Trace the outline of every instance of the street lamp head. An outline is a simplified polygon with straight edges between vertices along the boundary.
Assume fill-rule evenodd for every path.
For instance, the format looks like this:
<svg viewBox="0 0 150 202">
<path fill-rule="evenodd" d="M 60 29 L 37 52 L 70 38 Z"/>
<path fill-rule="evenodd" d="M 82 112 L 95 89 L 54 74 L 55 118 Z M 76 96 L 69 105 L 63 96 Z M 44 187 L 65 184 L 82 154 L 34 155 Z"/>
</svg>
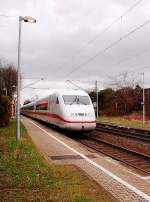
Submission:
<svg viewBox="0 0 150 202">
<path fill-rule="evenodd" d="M 30 23 L 36 23 L 36 19 L 29 16 L 24 16 L 26 17 L 19 16 L 19 20 L 22 21 Z"/>
<path fill-rule="evenodd" d="M 13 85 L 10 87 L 15 88 L 16 88 L 16 85 Z"/>
<path fill-rule="evenodd" d="M 35 23 L 36 23 L 36 19 L 33 18 L 29 16 L 26 16 L 23 18 L 24 22 Z"/>
</svg>

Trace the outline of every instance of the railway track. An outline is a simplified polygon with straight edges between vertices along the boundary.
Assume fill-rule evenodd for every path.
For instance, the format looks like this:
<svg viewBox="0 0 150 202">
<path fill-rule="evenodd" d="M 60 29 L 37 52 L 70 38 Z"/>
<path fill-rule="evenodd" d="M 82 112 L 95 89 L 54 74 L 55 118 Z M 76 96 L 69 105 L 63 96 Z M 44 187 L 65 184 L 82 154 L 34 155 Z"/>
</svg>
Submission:
<svg viewBox="0 0 150 202">
<path fill-rule="evenodd" d="M 88 134 L 86 133 L 81 135 L 81 134 L 76 136 L 75 134 L 71 135 L 72 133 L 65 132 L 66 135 L 84 145 L 100 153 L 102 153 L 115 159 L 121 162 L 138 170 L 143 172 L 143 174 L 150 175 L 150 141 L 144 138 L 141 138 L 143 134 L 149 135 L 150 131 L 139 130 L 129 128 L 125 128 L 125 133 L 124 131 L 124 127 L 120 127 L 109 124 L 101 124 L 102 126 L 102 131 L 100 128 L 100 124 L 97 124 L 97 126 L 96 130 Z M 140 138 L 135 137 L 135 135 L 134 131 L 138 132 L 142 131 L 142 135 L 140 133 Z M 132 130 L 131 134 L 128 132 Z M 107 130 L 103 130 L 104 127 Z M 119 130 L 115 129 L 119 127 Z"/>
<path fill-rule="evenodd" d="M 97 124 L 97 126 L 96 130 L 88 134 L 83 134 L 82 138 L 80 137 L 74 137 L 72 138 L 84 145 L 96 151 L 104 154 L 123 163 L 136 169 L 143 172 L 145 174 L 146 174 L 150 175 L 150 131 L 146 130 L 129 128 L 117 126 L 110 124 L 103 123 L 101 124 Z"/>
<path fill-rule="evenodd" d="M 83 135 L 83 137 L 81 138 L 77 137 L 79 138 L 74 137 L 75 140 L 88 147 L 98 152 L 102 153 L 119 161 L 140 171 L 141 171 L 146 174 L 150 175 L 150 156 L 143 154 L 137 151 L 132 151 L 126 148 L 123 148 L 113 144 L 110 142 L 102 141 L 104 140 L 96 139 L 97 138 L 93 137 L 93 134 L 89 134 L 91 135 Z"/>
<path fill-rule="evenodd" d="M 131 137 L 133 138 L 142 140 L 150 142 L 150 130 L 146 130 L 137 128 L 126 127 L 124 126 L 120 126 L 108 123 L 97 123 L 97 125 L 96 130 L 99 131 L 103 132 L 107 132 L 124 136 Z"/>
</svg>

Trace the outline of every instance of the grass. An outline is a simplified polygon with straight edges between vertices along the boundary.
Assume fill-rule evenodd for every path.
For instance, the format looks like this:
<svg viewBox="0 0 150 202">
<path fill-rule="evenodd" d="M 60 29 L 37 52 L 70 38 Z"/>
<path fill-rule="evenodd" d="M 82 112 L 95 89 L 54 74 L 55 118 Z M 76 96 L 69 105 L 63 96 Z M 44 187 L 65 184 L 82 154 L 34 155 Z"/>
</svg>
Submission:
<svg viewBox="0 0 150 202">
<path fill-rule="evenodd" d="M 102 116 L 96 120 L 99 122 L 106 122 L 116 124 L 128 126 L 133 127 L 139 128 L 143 128 L 142 120 L 138 120 L 133 118 L 121 117 L 114 117 Z M 150 121 L 146 121 L 144 127 L 145 128 L 149 128 L 150 130 Z"/>
<path fill-rule="evenodd" d="M 110 196 L 99 186 L 91 179 L 85 175 L 82 171 L 75 167 L 70 165 L 49 165 L 38 152 L 36 148 L 29 137 L 25 128 L 21 124 L 21 130 L 22 138 L 20 142 L 16 142 L 15 137 L 15 122 L 16 121 L 12 120 L 8 127 L 0 128 L 0 201 L 33 201 L 38 202 L 42 201 L 55 202 L 114 202 L 115 200 Z"/>
</svg>

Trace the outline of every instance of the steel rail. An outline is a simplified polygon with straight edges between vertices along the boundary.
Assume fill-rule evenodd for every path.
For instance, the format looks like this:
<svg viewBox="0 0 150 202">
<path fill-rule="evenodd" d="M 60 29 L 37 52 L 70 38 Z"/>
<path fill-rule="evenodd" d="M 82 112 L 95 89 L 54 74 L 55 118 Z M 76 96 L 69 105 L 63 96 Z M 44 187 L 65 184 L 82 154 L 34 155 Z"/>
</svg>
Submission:
<svg viewBox="0 0 150 202">
<path fill-rule="evenodd" d="M 95 145 L 91 145 L 91 140 L 95 142 L 97 145 L 98 147 L 98 141 L 101 142 L 100 140 L 97 141 L 96 139 L 88 136 L 86 137 L 90 139 L 88 143 L 84 141 L 88 141 L 87 139 L 83 140 L 82 139 L 78 139 L 78 143 L 79 142 L 84 145 L 88 147 L 89 148 L 93 149 L 98 152 L 102 153 L 110 157 L 112 157 L 112 158 L 124 163 L 127 165 L 132 167 L 147 174 L 150 174 L 150 171 L 142 168 L 138 165 L 139 166 L 134 165 L 134 163 L 130 163 L 129 161 L 125 160 L 120 157 L 118 157 L 114 154 L 115 155 L 111 154 L 110 155 L 110 151 L 107 152 L 101 149 L 98 149 Z M 118 150 L 128 153 L 129 156 L 129 152 L 131 152 L 134 156 L 139 157 L 143 156 L 143 158 L 142 157 L 141 161 L 146 159 L 144 159 L 144 158 L 149 159 L 149 157 L 141 155 L 142 154 L 137 154 L 136 152 L 132 152 L 128 150 L 126 149 L 124 149 L 120 147 L 114 146 L 116 145 L 111 145 L 111 144 L 106 142 L 102 142 L 101 144 L 105 144 L 106 145 L 112 149 L 112 147 L 116 149 L 114 150 Z M 121 157 L 121 154 L 120 155 Z"/>
<path fill-rule="evenodd" d="M 96 131 L 97 129 L 97 131 L 101 131 L 109 133 L 116 134 L 122 136 L 126 136 L 132 138 L 140 139 L 141 140 L 150 142 L 150 131 L 135 129 L 137 128 L 128 128 L 120 126 L 112 125 L 105 123 L 106 124 L 102 123 L 97 123 Z M 141 132 L 136 132 L 139 131 Z"/>
<path fill-rule="evenodd" d="M 95 138 L 92 136 L 85 135 L 85 137 L 87 137 L 93 140 L 98 142 L 102 142 L 106 144 L 108 144 L 115 147 L 120 148 L 120 149 L 128 151 L 136 154 L 147 158 L 150 158 L 150 155 L 144 154 L 146 153 L 138 152 L 136 151 L 126 147 L 118 145 L 114 143 L 110 143 L 109 141 L 98 139 L 100 138 Z"/>
<path fill-rule="evenodd" d="M 97 125 L 101 125 L 108 126 L 116 128 L 120 128 L 128 131 L 138 132 L 142 133 L 141 132 L 146 134 L 149 135 L 150 135 L 150 129 L 141 128 L 133 127 L 123 125 L 113 124 L 115 123 L 103 122 L 97 122 Z"/>
</svg>

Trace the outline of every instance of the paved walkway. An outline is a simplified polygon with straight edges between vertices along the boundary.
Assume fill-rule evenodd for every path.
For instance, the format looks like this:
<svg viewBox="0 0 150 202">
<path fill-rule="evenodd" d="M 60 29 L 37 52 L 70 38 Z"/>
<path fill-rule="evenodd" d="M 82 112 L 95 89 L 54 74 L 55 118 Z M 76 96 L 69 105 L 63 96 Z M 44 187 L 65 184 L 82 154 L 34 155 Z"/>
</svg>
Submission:
<svg viewBox="0 0 150 202">
<path fill-rule="evenodd" d="M 141 176 L 128 168 L 125 167 L 117 161 L 112 160 L 112 159 L 96 153 L 86 148 L 80 144 L 58 132 L 57 132 L 46 126 L 42 125 L 38 122 L 26 118 L 22 118 L 23 123 L 27 129 L 29 134 L 41 153 L 42 153 L 49 163 L 66 164 L 73 164 L 77 166 L 84 171 L 109 192 L 117 199 L 121 202 L 145 202 L 150 201 L 150 177 Z"/>
</svg>

